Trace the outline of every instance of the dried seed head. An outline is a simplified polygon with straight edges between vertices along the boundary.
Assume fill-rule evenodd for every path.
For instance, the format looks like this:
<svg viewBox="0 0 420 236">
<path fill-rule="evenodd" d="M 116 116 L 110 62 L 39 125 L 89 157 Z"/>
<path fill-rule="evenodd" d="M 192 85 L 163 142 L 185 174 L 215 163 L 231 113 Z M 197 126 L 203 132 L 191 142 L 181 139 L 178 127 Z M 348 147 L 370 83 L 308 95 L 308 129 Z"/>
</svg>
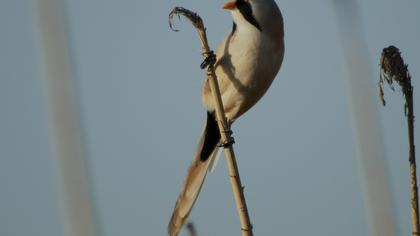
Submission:
<svg viewBox="0 0 420 236">
<path fill-rule="evenodd" d="M 381 65 L 381 76 L 383 76 L 386 81 L 391 85 L 393 80 L 397 81 L 403 87 L 402 83 L 406 83 L 408 81 L 405 81 L 407 77 L 407 65 L 405 65 L 400 53 L 399 49 L 394 46 L 390 46 L 388 47 L 383 49 L 380 67 Z"/>
<path fill-rule="evenodd" d="M 378 84 L 379 92 L 379 96 L 381 100 L 383 105 L 385 106 L 384 94 L 383 91 L 382 86 L 385 80 L 387 82 L 394 92 L 393 82 L 396 81 L 401 87 L 403 94 L 407 97 L 412 96 L 412 92 L 411 79 L 407 67 L 409 67 L 405 64 L 400 52 L 399 49 L 394 46 L 390 46 L 383 49 L 380 62 L 380 78 Z"/>
</svg>

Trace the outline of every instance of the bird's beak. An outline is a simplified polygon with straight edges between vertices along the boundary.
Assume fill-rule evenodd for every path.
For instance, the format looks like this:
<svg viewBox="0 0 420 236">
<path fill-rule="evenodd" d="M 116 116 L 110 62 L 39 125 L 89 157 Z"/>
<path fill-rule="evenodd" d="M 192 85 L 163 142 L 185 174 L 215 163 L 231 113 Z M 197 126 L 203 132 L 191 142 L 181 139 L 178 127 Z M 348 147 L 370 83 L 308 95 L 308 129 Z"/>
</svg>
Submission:
<svg viewBox="0 0 420 236">
<path fill-rule="evenodd" d="M 236 7 L 236 1 L 234 0 L 232 1 L 230 1 L 226 3 L 223 5 L 223 9 L 232 10 Z"/>
</svg>

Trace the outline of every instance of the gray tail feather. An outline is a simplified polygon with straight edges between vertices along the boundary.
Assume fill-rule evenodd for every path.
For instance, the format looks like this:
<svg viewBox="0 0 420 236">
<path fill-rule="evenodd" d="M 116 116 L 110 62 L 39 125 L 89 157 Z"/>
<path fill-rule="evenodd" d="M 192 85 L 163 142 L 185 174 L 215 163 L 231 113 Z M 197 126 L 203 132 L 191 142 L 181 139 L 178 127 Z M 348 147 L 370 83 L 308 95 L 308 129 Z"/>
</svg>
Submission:
<svg viewBox="0 0 420 236">
<path fill-rule="evenodd" d="M 220 139 L 220 135 L 216 120 L 215 119 L 213 114 L 207 112 L 207 120 L 206 125 L 202 133 L 197 150 L 188 170 L 186 178 L 181 192 L 178 198 L 170 221 L 168 227 L 168 232 L 170 236 L 177 236 L 189 215 L 198 196 L 207 173 L 211 159 L 213 152 L 217 150 L 216 147 Z"/>
</svg>

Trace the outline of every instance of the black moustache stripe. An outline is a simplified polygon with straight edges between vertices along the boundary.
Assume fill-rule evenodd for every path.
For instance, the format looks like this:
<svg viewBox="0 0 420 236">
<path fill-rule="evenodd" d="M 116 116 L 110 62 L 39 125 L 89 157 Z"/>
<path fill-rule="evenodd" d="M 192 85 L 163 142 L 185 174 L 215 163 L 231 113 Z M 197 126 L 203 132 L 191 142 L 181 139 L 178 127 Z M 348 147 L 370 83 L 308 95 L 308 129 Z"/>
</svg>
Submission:
<svg viewBox="0 0 420 236">
<path fill-rule="evenodd" d="M 260 31 L 262 31 L 262 30 L 259 24 L 255 18 L 253 14 L 251 6 L 249 2 L 244 0 L 237 0 L 236 2 L 236 6 L 240 12 L 246 20 Z"/>
</svg>

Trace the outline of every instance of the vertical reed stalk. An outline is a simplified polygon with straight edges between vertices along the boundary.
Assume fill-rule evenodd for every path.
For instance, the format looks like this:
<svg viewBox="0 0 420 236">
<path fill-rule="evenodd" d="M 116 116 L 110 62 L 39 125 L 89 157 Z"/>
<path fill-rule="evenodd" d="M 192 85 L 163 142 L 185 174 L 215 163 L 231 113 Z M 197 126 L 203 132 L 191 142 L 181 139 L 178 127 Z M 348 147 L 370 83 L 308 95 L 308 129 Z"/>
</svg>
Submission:
<svg viewBox="0 0 420 236">
<path fill-rule="evenodd" d="M 408 71 L 407 66 L 401 56 L 399 49 L 393 46 L 388 47 L 383 49 L 380 66 L 381 66 L 381 70 L 379 84 L 379 95 L 384 106 L 385 106 L 384 94 L 383 92 L 382 85 L 385 81 L 390 85 L 392 90 L 394 90 L 393 86 L 393 81 L 396 81 L 401 87 L 406 100 L 405 109 L 405 114 L 407 118 L 408 128 L 409 150 L 410 180 L 411 202 L 412 228 L 412 235 L 414 236 L 419 235 L 419 219 L 418 196 L 418 191 L 416 169 L 414 134 L 414 120 L 413 97 L 413 88 L 411 84 L 411 77 Z"/>
<path fill-rule="evenodd" d="M 231 135 L 230 125 L 229 125 L 225 115 L 217 79 L 214 69 L 214 65 L 216 58 L 212 50 L 210 50 L 207 39 L 206 32 L 202 19 L 195 13 L 181 7 L 175 7 L 169 15 L 169 26 L 173 29 L 171 21 L 174 15 L 182 15 L 191 21 L 193 25 L 196 29 L 199 35 L 201 45 L 203 52 L 204 61 L 201 65 L 202 69 L 207 68 L 207 75 L 210 82 L 210 86 L 216 107 L 216 114 L 221 137 L 221 143 L 224 148 L 229 170 L 230 179 L 238 213 L 240 218 L 242 234 L 244 236 L 253 236 L 252 228 L 241 182 L 233 148 L 232 145 L 234 141 Z"/>
</svg>

